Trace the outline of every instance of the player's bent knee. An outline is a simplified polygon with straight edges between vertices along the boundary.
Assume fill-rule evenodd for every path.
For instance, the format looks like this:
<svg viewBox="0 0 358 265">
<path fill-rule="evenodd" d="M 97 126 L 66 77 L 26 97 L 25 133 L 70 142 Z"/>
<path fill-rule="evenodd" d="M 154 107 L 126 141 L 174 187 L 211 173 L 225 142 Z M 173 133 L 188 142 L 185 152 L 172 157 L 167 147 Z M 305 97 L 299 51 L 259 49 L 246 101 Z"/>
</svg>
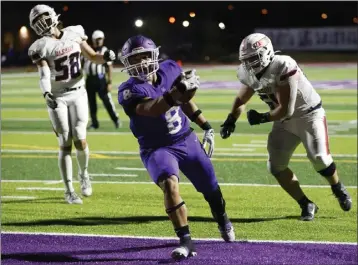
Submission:
<svg viewBox="0 0 358 265">
<path fill-rule="evenodd" d="M 71 134 L 67 131 L 68 132 L 58 133 L 58 136 L 59 146 L 72 146 L 72 139 Z"/>
<path fill-rule="evenodd" d="M 83 140 L 78 140 L 74 141 L 74 144 L 77 150 L 82 150 L 86 149 L 87 145 L 87 143 L 86 139 L 81 139 Z"/>
<path fill-rule="evenodd" d="M 318 172 L 327 168 L 333 163 L 333 159 L 332 159 L 331 155 L 317 155 L 312 158 L 310 158 L 311 162 L 313 165 L 316 171 Z"/>
<path fill-rule="evenodd" d="M 334 175 L 336 171 L 336 166 L 334 162 L 332 162 L 329 166 L 324 169 L 318 171 L 319 175 L 320 174 L 324 177 L 330 177 Z"/>
<path fill-rule="evenodd" d="M 281 164 L 281 165 L 273 163 L 271 162 L 273 161 L 267 161 L 267 168 L 268 172 L 270 172 L 274 177 L 275 175 L 275 177 L 280 175 L 280 173 L 287 169 L 288 165 Z"/>
<path fill-rule="evenodd" d="M 65 152 L 67 152 L 67 153 L 72 151 L 72 145 L 68 146 L 60 146 L 60 149 Z"/>
<path fill-rule="evenodd" d="M 163 190 L 164 193 L 177 193 L 179 189 L 178 188 L 179 185 L 177 176 L 173 175 L 167 176 L 169 175 L 164 175 L 160 177 L 158 183 L 159 187 Z"/>
</svg>

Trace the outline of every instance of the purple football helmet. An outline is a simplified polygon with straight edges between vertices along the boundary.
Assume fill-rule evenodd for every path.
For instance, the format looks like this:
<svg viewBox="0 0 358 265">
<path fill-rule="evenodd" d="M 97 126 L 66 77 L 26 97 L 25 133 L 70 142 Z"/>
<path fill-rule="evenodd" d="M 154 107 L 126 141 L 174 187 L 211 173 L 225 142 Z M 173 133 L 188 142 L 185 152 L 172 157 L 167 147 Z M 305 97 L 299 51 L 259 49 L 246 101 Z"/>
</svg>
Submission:
<svg viewBox="0 0 358 265">
<path fill-rule="evenodd" d="M 148 81 L 153 74 L 159 69 L 159 59 L 158 61 L 159 53 L 159 49 L 152 40 L 148 38 L 141 35 L 137 35 L 132 37 L 127 40 L 123 46 L 119 57 L 120 61 L 124 64 L 125 68 L 122 70 L 126 70 L 129 76 L 137 78 L 143 81 Z"/>
</svg>

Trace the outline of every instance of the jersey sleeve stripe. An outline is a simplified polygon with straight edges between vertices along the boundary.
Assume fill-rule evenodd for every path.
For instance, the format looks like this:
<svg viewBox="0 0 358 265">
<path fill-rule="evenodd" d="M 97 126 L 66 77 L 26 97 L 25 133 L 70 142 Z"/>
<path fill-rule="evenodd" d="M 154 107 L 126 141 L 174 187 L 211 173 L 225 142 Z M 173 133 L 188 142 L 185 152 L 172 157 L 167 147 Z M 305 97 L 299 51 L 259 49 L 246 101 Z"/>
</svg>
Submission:
<svg viewBox="0 0 358 265">
<path fill-rule="evenodd" d="M 282 81 L 288 78 L 289 77 L 294 75 L 297 71 L 297 69 L 293 69 L 295 70 L 292 70 L 289 72 L 280 76 L 280 81 Z"/>
</svg>

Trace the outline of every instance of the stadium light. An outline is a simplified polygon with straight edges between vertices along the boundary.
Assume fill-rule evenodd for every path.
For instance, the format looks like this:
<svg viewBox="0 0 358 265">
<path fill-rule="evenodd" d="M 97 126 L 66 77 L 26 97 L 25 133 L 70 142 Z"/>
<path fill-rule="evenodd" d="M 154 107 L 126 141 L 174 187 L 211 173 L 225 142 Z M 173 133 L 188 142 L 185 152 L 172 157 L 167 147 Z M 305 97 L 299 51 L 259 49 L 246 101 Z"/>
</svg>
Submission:
<svg viewBox="0 0 358 265">
<path fill-rule="evenodd" d="M 142 27 L 143 23 L 143 22 L 141 19 L 137 19 L 135 22 L 135 26 L 138 27 Z"/>
<path fill-rule="evenodd" d="M 358 24 L 358 17 L 354 17 L 353 19 L 353 23 Z"/>
<path fill-rule="evenodd" d="M 185 22 L 184 20 L 182 24 L 184 27 L 188 27 L 189 26 L 189 22 L 185 20 Z"/>
<path fill-rule="evenodd" d="M 232 11 L 234 8 L 234 6 L 230 4 L 229 6 L 228 4 L 228 10 Z"/>
<path fill-rule="evenodd" d="M 68 11 L 69 8 L 66 4 L 63 8 L 64 13 L 65 12 Z"/>
<path fill-rule="evenodd" d="M 176 20 L 175 17 L 170 17 L 169 19 L 169 23 L 173 24 L 173 22 L 174 24 Z"/>
<path fill-rule="evenodd" d="M 328 17 L 326 13 L 322 13 L 321 16 L 322 19 L 327 19 Z"/>
<path fill-rule="evenodd" d="M 195 12 L 191 12 L 190 11 L 189 16 L 193 18 L 194 17 L 196 16 Z"/>
<path fill-rule="evenodd" d="M 262 9 L 261 12 L 262 15 L 267 15 L 268 14 L 268 10 L 266 9 Z"/>
<path fill-rule="evenodd" d="M 20 38 L 23 39 L 28 39 L 29 37 L 29 32 L 26 26 L 22 26 L 19 31 Z"/>
<path fill-rule="evenodd" d="M 221 21 L 218 25 L 220 29 L 223 29 L 221 30 L 225 29 L 225 24 L 222 22 Z"/>
</svg>

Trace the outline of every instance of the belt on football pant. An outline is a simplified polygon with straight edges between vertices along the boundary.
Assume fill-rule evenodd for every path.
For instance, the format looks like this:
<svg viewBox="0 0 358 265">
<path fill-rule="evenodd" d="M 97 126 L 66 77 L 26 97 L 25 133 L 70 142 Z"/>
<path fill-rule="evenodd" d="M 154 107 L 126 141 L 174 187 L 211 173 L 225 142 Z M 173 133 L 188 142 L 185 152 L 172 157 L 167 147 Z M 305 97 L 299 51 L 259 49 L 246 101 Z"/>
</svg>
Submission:
<svg viewBox="0 0 358 265">
<path fill-rule="evenodd" d="M 307 114 L 313 112 L 313 111 L 321 108 L 322 106 L 322 100 L 320 103 L 313 107 L 311 107 L 307 110 Z"/>
<path fill-rule="evenodd" d="M 64 91 L 66 92 L 75 91 L 73 90 L 78 90 L 83 86 L 79 86 L 79 87 L 68 88 L 64 88 Z"/>
</svg>

